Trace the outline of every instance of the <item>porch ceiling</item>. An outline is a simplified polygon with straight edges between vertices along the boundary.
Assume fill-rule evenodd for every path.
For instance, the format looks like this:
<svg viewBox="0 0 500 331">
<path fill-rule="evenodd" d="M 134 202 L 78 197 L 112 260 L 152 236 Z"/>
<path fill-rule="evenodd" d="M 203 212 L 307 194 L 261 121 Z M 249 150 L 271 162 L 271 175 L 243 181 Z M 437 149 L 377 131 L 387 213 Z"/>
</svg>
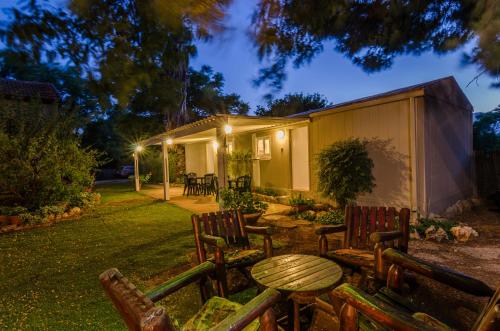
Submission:
<svg viewBox="0 0 500 331">
<path fill-rule="evenodd" d="M 247 132 L 252 132 L 296 123 L 309 121 L 309 117 L 296 117 L 292 118 L 284 117 L 263 117 L 239 115 L 226 115 L 218 114 L 165 132 L 147 139 L 141 142 L 142 146 L 162 144 L 160 143 L 167 139 L 172 139 L 174 144 L 185 144 L 212 140 L 216 139 L 216 134 L 217 128 L 222 128 L 227 124 L 232 127 L 232 134 L 237 134 Z"/>
</svg>

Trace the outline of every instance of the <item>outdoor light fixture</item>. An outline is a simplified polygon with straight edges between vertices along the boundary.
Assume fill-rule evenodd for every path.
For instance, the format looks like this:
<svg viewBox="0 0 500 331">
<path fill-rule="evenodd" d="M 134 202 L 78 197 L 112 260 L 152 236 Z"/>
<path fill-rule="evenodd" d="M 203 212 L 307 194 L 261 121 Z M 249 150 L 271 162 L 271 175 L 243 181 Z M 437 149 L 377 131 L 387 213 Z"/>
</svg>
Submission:
<svg viewBox="0 0 500 331">
<path fill-rule="evenodd" d="M 171 138 L 167 138 L 166 141 L 167 145 L 172 145 L 173 144 L 173 140 Z"/>
<path fill-rule="evenodd" d="M 285 134 L 284 130 L 278 130 L 276 134 L 277 138 L 280 140 L 284 139 L 285 138 Z"/>
<path fill-rule="evenodd" d="M 144 149 L 143 148 L 141 145 L 137 145 L 135 149 L 137 153 L 138 152 L 140 152 Z"/>
<path fill-rule="evenodd" d="M 214 150 L 217 150 L 219 146 L 218 142 L 217 141 L 213 141 L 213 144 L 212 142 Z"/>
<path fill-rule="evenodd" d="M 230 134 L 232 133 L 232 129 L 233 129 L 231 125 L 227 124 L 224 126 L 224 130 L 226 134 Z"/>
</svg>

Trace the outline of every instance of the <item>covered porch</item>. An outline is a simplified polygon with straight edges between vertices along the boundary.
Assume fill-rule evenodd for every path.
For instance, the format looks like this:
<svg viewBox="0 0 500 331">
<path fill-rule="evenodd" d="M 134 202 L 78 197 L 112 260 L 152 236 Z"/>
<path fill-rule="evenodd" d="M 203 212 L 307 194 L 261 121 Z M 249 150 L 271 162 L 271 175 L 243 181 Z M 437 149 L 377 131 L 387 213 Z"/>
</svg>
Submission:
<svg viewBox="0 0 500 331">
<path fill-rule="evenodd" d="M 285 189 L 300 188 L 309 189 L 309 163 L 307 125 L 310 119 L 298 117 L 291 118 L 283 117 L 264 117 L 218 114 L 165 132 L 142 141 L 136 146 L 134 157 L 135 190 L 139 192 L 140 159 L 141 153 L 147 146 L 160 145 L 162 150 L 163 172 L 162 198 L 167 201 L 171 200 L 172 194 L 168 176 L 169 171 L 168 167 L 169 147 L 182 144 L 185 148 L 185 173 L 196 173 L 199 177 L 208 174 L 215 174 L 219 188 L 228 187 L 229 182 L 228 171 L 228 155 L 237 150 L 243 150 L 251 154 L 251 165 L 249 173 L 252 178 L 252 187 L 277 187 Z M 301 158 L 297 152 L 293 156 L 297 160 L 292 160 L 290 135 L 296 136 L 295 144 L 302 152 Z M 297 175 L 299 179 L 293 180 L 296 185 L 292 186 L 292 161 L 297 163 L 296 170 L 304 172 Z M 302 134 L 305 127 L 306 135 Z M 177 190 L 175 196 L 179 195 Z"/>
</svg>

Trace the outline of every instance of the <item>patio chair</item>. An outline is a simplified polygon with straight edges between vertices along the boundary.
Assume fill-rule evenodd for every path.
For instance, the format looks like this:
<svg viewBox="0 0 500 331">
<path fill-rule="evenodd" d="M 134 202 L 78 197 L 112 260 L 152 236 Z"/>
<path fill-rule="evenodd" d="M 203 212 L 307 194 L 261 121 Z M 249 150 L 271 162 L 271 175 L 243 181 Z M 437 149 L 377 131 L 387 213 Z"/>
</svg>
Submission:
<svg viewBox="0 0 500 331">
<path fill-rule="evenodd" d="M 387 269 L 382 258 L 382 251 L 388 247 L 395 247 L 403 252 L 407 252 L 409 236 L 409 224 L 410 212 L 409 208 L 402 208 L 398 213 L 394 207 L 370 207 L 348 206 L 345 210 L 345 219 L 343 225 L 322 226 L 315 231 L 319 236 L 319 255 L 325 257 L 352 268 L 361 270 L 362 282 L 373 275 L 379 280 L 385 280 Z M 345 232 L 341 249 L 328 250 L 328 240 L 326 234 Z"/>
<path fill-rule="evenodd" d="M 202 189 L 203 193 L 205 196 L 214 193 L 215 190 L 213 181 L 215 176 L 213 173 L 209 173 L 204 175 L 204 180 L 202 184 Z"/>
<path fill-rule="evenodd" d="M 424 330 L 453 330 L 448 326 L 434 317 L 419 311 L 410 301 L 398 294 L 401 288 L 404 271 L 409 271 L 431 279 L 458 290 L 479 297 L 490 297 L 489 301 L 479 315 L 471 330 L 484 331 L 500 330 L 500 286 L 495 290 L 481 281 L 449 269 L 426 262 L 393 249 L 388 249 L 382 253 L 384 258 L 387 262 L 392 263 L 387 280 L 387 287 L 378 292 L 374 297 L 349 284 L 344 284 L 332 291 L 330 297 L 332 301 L 338 301 L 337 305 L 341 307 L 339 311 L 340 330 L 380 330 L 384 329 L 411 331 Z M 452 315 L 451 320 L 459 319 L 460 315 Z M 439 304 L 446 305 L 443 299 Z"/>
<path fill-rule="evenodd" d="M 110 269 L 102 273 L 99 277 L 106 293 L 113 303 L 129 330 L 138 331 L 172 331 L 177 329 L 167 313 L 165 308 L 155 305 L 155 303 L 191 283 L 199 281 L 204 304 L 196 314 L 183 325 L 182 330 L 243 330 L 255 330 L 259 329 L 266 330 L 276 330 L 277 325 L 275 316 L 272 307 L 278 300 L 281 295 L 276 290 L 268 289 L 243 306 L 237 303 L 216 296 L 206 297 L 210 292 L 210 282 L 207 281 L 209 274 L 215 270 L 215 265 L 209 261 L 180 274 L 145 294 L 139 290 L 115 268 Z"/>
<path fill-rule="evenodd" d="M 268 257 L 272 257 L 273 252 L 271 236 L 272 232 L 270 227 L 247 226 L 241 211 L 230 210 L 226 211 L 200 215 L 192 215 L 192 222 L 198 262 L 201 264 L 207 261 L 214 261 L 216 265 L 217 284 L 217 288 L 219 296 L 225 297 L 229 294 L 226 275 L 226 270 L 235 268 L 241 272 L 247 279 L 251 280 L 251 276 L 246 268 Z M 251 249 L 248 236 L 249 232 L 263 236 L 263 249 Z"/>
<path fill-rule="evenodd" d="M 187 192 L 187 196 L 195 194 L 197 194 L 198 190 L 198 184 L 196 178 L 197 177 L 196 173 L 190 172 L 192 173 L 184 174 L 184 186 L 183 195 L 186 195 L 186 191 Z"/>
<path fill-rule="evenodd" d="M 245 175 L 237 178 L 236 183 L 236 190 L 242 193 L 245 192 L 250 192 L 251 190 L 251 176 L 247 175 Z"/>
</svg>

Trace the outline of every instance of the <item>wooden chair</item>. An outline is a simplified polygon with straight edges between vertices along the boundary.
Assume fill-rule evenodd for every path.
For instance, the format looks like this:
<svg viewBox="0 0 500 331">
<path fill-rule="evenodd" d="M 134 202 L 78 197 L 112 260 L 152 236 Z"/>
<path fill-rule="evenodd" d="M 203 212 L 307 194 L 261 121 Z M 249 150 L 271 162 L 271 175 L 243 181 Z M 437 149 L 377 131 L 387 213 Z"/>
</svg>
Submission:
<svg viewBox="0 0 500 331">
<path fill-rule="evenodd" d="M 320 236 L 319 241 L 319 255 L 351 267 L 360 268 L 364 277 L 373 272 L 377 279 L 384 280 L 388 269 L 383 264 L 382 253 L 383 249 L 387 247 L 395 247 L 404 252 L 407 252 L 409 236 L 409 226 L 410 210 L 407 208 L 402 208 L 398 213 L 394 207 L 370 207 L 348 206 L 345 210 L 345 225 L 322 226 L 315 231 Z M 343 248 L 329 251 L 328 246 L 327 234 L 339 233 L 344 232 Z"/>
<path fill-rule="evenodd" d="M 236 190 L 240 192 L 240 193 L 247 192 L 251 192 L 251 176 L 247 175 L 243 175 L 245 176 L 238 177 L 236 181 Z"/>
<path fill-rule="evenodd" d="M 271 331 L 277 329 L 276 319 L 272 307 L 278 300 L 280 295 L 276 290 L 268 289 L 243 306 L 220 297 L 205 297 L 211 292 L 207 276 L 215 270 L 215 265 L 210 262 L 206 262 L 175 277 L 145 294 L 140 291 L 131 283 L 115 267 L 102 273 L 99 277 L 106 293 L 113 303 L 129 330 L 138 331 L 171 331 L 177 330 L 163 307 L 155 306 L 155 302 L 196 281 L 200 281 L 200 287 L 204 304 L 197 314 L 190 319 L 182 328 L 182 330 L 243 330 L 255 330 L 259 329 Z"/>
<path fill-rule="evenodd" d="M 228 293 L 226 270 L 236 268 L 241 272 L 249 279 L 251 279 L 246 267 L 253 265 L 259 261 L 272 256 L 273 252 L 271 235 L 272 231 L 270 227 L 247 226 L 243 216 L 240 211 L 229 210 L 229 211 L 198 215 L 192 215 L 192 222 L 198 261 L 200 264 L 208 260 L 215 262 L 218 282 L 218 294 L 223 297 L 227 297 Z M 263 236 L 263 249 L 251 249 L 248 234 L 252 233 Z M 213 257 L 207 255 L 207 250 L 213 253 Z"/>
<path fill-rule="evenodd" d="M 403 282 L 403 275 L 405 271 L 410 271 L 434 280 L 463 292 L 477 296 L 491 298 L 474 324 L 472 330 L 481 331 L 500 330 L 500 286 L 495 291 L 483 282 L 458 272 L 426 262 L 393 249 L 388 249 L 383 252 L 383 257 L 388 263 L 392 263 L 387 278 L 387 287 L 378 292 L 374 297 L 349 284 L 344 284 L 332 291 L 330 296 L 332 302 L 338 301 L 339 310 L 340 330 L 374 330 L 385 329 L 410 331 L 425 330 L 453 330 L 445 324 L 432 316 L 418 311 L 409 300 L 399 295 Z"/>
<path fill-rule="evenodd" d="M 209 173 L 204 175 L 204 179 L 202 185 L 202 189 L 204 196 L 209 195 L 213 193 L 215 193 L 214 180 L 215 176 L 213 173 Z"/>
</svg>

